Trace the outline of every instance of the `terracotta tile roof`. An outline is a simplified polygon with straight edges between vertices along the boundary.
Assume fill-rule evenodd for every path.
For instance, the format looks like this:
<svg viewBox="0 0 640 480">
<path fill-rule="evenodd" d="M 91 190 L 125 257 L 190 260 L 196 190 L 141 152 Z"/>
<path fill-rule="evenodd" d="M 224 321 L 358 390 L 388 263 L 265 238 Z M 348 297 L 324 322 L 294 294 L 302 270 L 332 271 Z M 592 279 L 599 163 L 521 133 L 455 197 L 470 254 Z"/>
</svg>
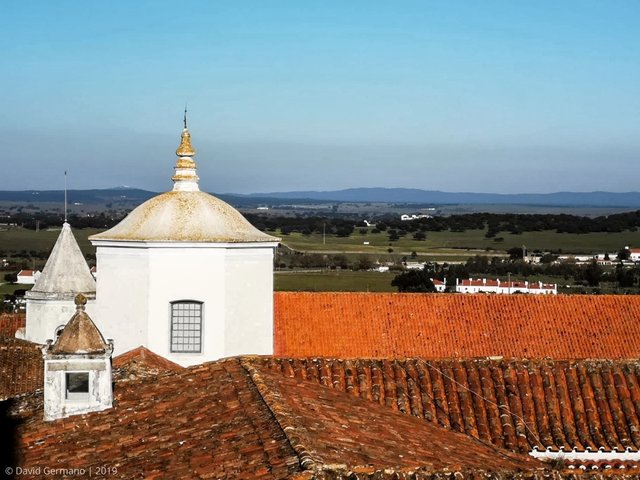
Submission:
<svg viewBox="0 0 640 480">
<path fill-rule="evenodd" d="M 26 314 L 18 314 L 6 313 L 4 314 L 0 314 L 0 336 L 11 337 L 15 337 L 16 332 L 21 328 L 25 328 L 26 324 Z"/>
<path fill-rule="evenodd" d="M 24 340 L 0 336 L 0 401 L 23 393 L 30 392 L 42 388 L 43 382 L 43 362 L 41 350 L 41 345 L 35 344 Z"/>
<path fill-rule="evenodd" d="M 356 359 L 348 360 L 318 359 L 259 359 L 258 363 L 290 376 L 314 381 L 384 405 L 398 411 L 436 422 L 441 426 L 490 442 L 499 447 L 521 452 L 529 452 L 533 447 L 570 450 L 638 451 L 640 444 L 640 361 L 560 361 L 544 360 L 530 361 L 473 359 L 463 360 L 432 360 L 416 359 L 394 360 Z M 0 399 L 42 388 L 43 366 L 39 346 L 22 340 L 0 338 Z M 185 369 L 140 346 L 134 350 L 114 359 L 114 379 L 128 381 L 160 376 Z"/>
<path fill-rule="evenodd" d="M 255 360 L 287 377 L 314 382 L 387 407 L 398 412 L 428 420 L 448 429 L 459 432 L 512 451 L 529 452 L 534 448 L 571 451 L 637 451 L 640 447 L 640 361 L 516 361 L 476 359 L 426 361 L 422 359 L 390 360 L 356 359 L 352 360 L 259 358 Z"/>
<path fill-rule="evenodd" d="M 170 371 L 177 372 L 184 370 L 185 368 L 155 353 L 143 346 L 139 346 L 139 347 L 118 356 L 113 359 L 112 364 L 113 368 L 129 368 L 133 365 L 138 365 L 148 369 L 160 372 Z"/>
<path fill-rule="evenodd" d="M 510 455 L 506 452 L 476 441 L 468 436 L 448 431 L 428 422 L 390 410 L 386 406 L 372 404 L 347 393 L 322 387 L 316 381 L 306 381 L 293 377 L 285 378 L 258 363 L 244 361 L 243 365 L 247 368 L 260 393 L 280 424 L 301 461 L 301 465 L 308 469 L 316 469 L 326 465 L 343 465 L 347 467 L 366 465 L 376 468 L 395 467 L 414 468 L 427 466 L 435 470 L 449 469 L 454 470 L 476 469 L 485 470 L 505 470 L 538 469 L 544 465 L 524 455 Z"/>
<path fill-rule="evenodd" d="M 237 478 L 245 479 L 324 478 L 327 473 L 355 469 L 412 471 L 421 468 L 436 471 L 458 472 L 457 478 L 475 478 L 479 470 L 510 472 L 517 470 L 537 471 L 545 465 L 527 456 L 508 452 L 415 418 L 395 412 L 382 405 L 374 405 L 346 393 L 328 389 L 314 382 L 282 377 L 259 363 L 236 358 L 203 365 L 136 382 L 116 382 L 114 409 L 72 417 L 52 422 L 43 422 L 41 409 L 22 409 L 19 418 L 17 456 L 22 467 L 46 465 L 52 468 L 82 468 L 86 471 L 105 465 L 116 468 L 115 478 Z"/>
<path fill-rule="evenodd" d="M 330 480 L 461 480 L 465 479 L 474 480 L 560 480 L 564 479 L 571 480 L 638 480 L 637 474 L 613 472 L 608 471 L 584 473 L 580 470 L 558 471 L 535 473 L 528 472 L 520 473 L 511 472 L 498 474 L 475 471 L 469 472 L 435 472 L 423 469 L 386 469 L 382 470 L 362 469 L 352 470 L 335 468 L 325 471 L 316 473 L 311 477 L 296 477 L 297 479 Z"/>
<path fill-rule="evenodd" d="M 586 295 L 490 295 L 367 293 L 307 293 L 279 292 L 275 294 L 274 346 L 276 355 L 297 357 L 318 356 L 343 358 L 370 357 L 426 357 L 430 358 L 502 356 L 520 358 L 640 358 L 640 296 Z"/>
<path fill-rule="evenodd" d="M 75 416 L 52 422 L 43 422 L 41 409 L 29 412 L 18 429 L 18 458 L 22 466 L 46 465 L 52 468 L 80 468 L 96 470 L 100 466 L 107 465 L 118 470 L 109 478 L 245 478 L 264 479 L 287 478 L 299 469 L 299 460 L 273 416 L 237 359 L 202 366 L 152 379 L 145 379 L 135 382 L 117 382 L 114 391 L 114 408 L 97 413 Z"/>
<path fill-rule="evenodd" d="M 41 389 L 43 385 L 44 366 L 41 350 L 41 345 L 19 339 L 0 336 L 0 400 Z M 162 357 L 143 347 L 139 347 L 113 359 L 112 366 L 114 379 L 131 380 L 154 377 L 170 372 L 182 371 L 184 368 Z"/>
</svg>

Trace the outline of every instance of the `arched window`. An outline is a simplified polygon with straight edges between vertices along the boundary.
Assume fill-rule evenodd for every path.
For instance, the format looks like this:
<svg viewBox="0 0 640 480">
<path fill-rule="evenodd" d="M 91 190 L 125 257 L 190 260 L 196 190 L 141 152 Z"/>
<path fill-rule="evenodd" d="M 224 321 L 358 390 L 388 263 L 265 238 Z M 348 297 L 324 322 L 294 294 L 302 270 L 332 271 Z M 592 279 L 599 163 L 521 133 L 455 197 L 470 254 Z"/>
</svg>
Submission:
<svg viewBox="0 0 640 480">
<path fill-rule="evenodd" d="M 54 342 L 58 338 L 64 329 L 66 325 L 62 324 L 64 325 L 57 326 L 55 330 L 55 337 Z"/>
<path fill-rule="evenodd" d="M 198 301 L 188 300 L 170 302 L 170 326 L 171 330 L 170 343 L 170 351 L 178 353 L 200 353 L 202 350 L 202 311 L 203 303 Z"/>
</svg>

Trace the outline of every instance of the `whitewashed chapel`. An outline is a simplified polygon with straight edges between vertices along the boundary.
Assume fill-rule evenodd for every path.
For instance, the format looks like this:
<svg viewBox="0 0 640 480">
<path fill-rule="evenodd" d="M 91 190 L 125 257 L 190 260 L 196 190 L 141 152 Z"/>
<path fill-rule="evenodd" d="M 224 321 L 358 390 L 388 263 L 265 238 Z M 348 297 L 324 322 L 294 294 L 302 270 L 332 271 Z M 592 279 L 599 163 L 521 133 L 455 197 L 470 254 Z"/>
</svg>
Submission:
<svg viewBox="0 0 640 480">
<path fill-rule="evenodd" d="M 156 196 L 136 208 L 121 222 L 110 230 L 89 237 L 96 250 L 98 277 L 95 283 L 68 224 L 64 227 L 42 274 L 28 298 L 25 339 L 40 343 L 56 337 L 74 312 L 74 296 L 80 292 L 88 298 L 87 310 L 104 337 L 114 340 L 114 354 L 118 355 L 142 345 L 162 356 L 184 366 L 241 354 L 273 354 L 273 255 L 279 239 L 260 232 L 230 205 L 199 189 L 193 148 L 185 119 L 171 191 Z"/>
</svg>

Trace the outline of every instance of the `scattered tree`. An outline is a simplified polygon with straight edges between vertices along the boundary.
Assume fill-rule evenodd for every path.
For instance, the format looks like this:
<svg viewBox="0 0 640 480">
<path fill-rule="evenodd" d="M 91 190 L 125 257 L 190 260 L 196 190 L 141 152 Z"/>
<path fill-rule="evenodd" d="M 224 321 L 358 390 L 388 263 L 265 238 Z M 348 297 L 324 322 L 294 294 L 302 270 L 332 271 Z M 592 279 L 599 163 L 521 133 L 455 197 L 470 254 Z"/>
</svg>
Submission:
<svg viewBox="0 0 640 480">
<path fill-rule="evenodd" d="M 9 283 L 13 284 L 17 282 L 17 273 L 15 272 L 11 273 L 8 273 L 4 275 L 4 280 Z"/>
<path fill-rule="evenodd" d="M 603 274 L 603 270 L 601 266 L 597 264 L 598 263 L 594 260 L 584 269 L 584 278 L 588 285 L 593 287 L 597 287 L 601 280 Z"/>
<path fill-rule="evenodd" d="M 392 286 L 397 287 L 399 292 L 435 292 L 436 290 L 434 285 L 430 278 L 429 273 L 424 270 L 411 270 L 406 272 L 401 273 L 394 278 L 391 283 Z"/>
</svg>

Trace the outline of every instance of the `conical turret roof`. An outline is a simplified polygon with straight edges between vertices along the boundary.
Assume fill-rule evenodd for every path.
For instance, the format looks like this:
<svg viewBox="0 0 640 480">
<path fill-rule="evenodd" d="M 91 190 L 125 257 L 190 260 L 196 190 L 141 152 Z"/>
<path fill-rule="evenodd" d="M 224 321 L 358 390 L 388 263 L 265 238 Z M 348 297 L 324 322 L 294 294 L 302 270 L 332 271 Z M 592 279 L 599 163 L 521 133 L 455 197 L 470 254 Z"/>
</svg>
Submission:
<svg viewBox="0 0 640 480">
<path fill-rule="evenodd" d="M 82 294 L 78 294 L 75 299 L 76 307 L 76 312 L 69 321 L 49 351 L 54 354 L 97 353 L 104 353 L 109 349 L 109 345 L 104 339 L 100 332 L 89 316 L 85 313 L 86 298 Z"/>
<path fill-rule="evenodd" d="M 30 297 L 51 296 L 60 296 L 72 298 L 78 293 L 95 295 L 96 289 L 96 284 L 72 231 L 70 225 L 65 222 L 43 270 L 31 291 L 27 293 Z"/>
</svg>

